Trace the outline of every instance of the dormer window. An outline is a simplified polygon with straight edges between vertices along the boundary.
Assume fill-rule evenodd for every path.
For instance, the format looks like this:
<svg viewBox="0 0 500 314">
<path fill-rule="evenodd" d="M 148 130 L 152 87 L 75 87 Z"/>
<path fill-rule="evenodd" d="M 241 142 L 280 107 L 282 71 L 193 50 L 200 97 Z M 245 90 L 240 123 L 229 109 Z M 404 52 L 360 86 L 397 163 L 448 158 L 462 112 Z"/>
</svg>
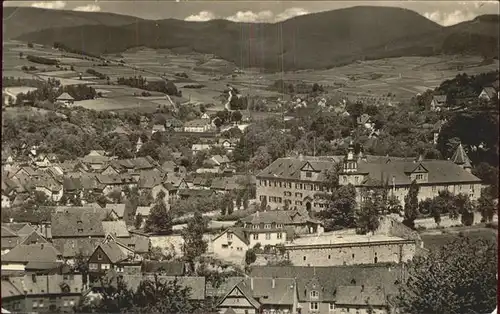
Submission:
<svg viewBox="0 0 500 314">
<path fill-rule="evenodd" d="M 227 239 L 230 240 L 232 240 L 233 236 L 231 233 L 228 233 L 227 235 Z"/>
<path fill-rule="evenodd" d="M 253 225 L 253 229 L 259 229 L 259 225 L 255 224 L 257 225 Z"/>
<path fill-rule="evenodd" d="M 310 297 L 313 298 L 318 298 L 319 296 L 319 292 L 314 290 L 310 292 Z"/>
<path fill-rule="evenodd" d="M 415 178 L 417 179 L 415 180 L 423 180 L 423 174 L 417 174 Z"/>
<path fill-rule="evenodd" d="M 283 224 L 278 224 L 277 223 L 276 228 L 283 228 Z"/>
<path fill-rule="evenodd" d="M 265 224 L 264 228 L 267 229 L 271 229 L 271 224 Z"/>
<path fill-rule="evenodd" d="M 312 176 L 312 172 L 308 171 L 307 170 L 306 175 L 307 178 L 311 178 Z"/>
</svg>

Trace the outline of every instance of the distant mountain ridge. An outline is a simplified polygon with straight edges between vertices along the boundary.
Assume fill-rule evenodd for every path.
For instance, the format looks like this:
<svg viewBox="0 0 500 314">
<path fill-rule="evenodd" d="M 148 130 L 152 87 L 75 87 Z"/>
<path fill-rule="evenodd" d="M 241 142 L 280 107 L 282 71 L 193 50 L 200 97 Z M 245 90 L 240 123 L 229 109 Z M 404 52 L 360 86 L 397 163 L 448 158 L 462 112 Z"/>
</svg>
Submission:
<svg viewBox="0 0 500 314">
<path fill-rule="evenodd" d="M 115 53 L 122 52 L 129 48 L 141 46 L 153 48 L 182 48 L 183 50 L 214 54 L 220 58 L 233 62 L 241 67 L 260 67 L 272 71 L 325 68 L 348 63 L 357 60 L 404 56 L 427 56 L 445 53 L 450 54 L 467 54 L 482 55 L 486 58 L 498 57 L 499 20 L 498 16 L 492 15 L 481 16 L 473 20 L 448 27 L 444 27 L 410 10 L 392 7 L 379 7 L 359 6 L 349 8 L 300 16 L 278 23 L 237 23 L 225 20 L 215 20 L 204 22 L 189 22 L 172 19 L 155 21 L 126 17 L 111 17 L 109 22 L 105 16 L 92 20 L 92 13 L 84 14 L 82 19 L 95 22 L 70 26 L 63 23 L 49 27 L 39 27 L 40 31 L 28 32 L 12 37 L 7 29 L 8 35 L 12 38 L 48 45 L 59 42 L 71 48 L 80 49 L 96 54 Z"/>
<path fill-rule="evenodd" d="M 3 34 L 4 38 L 12 39 L 22 35 L 51 28 L 68 27 L 91 25 L 121 26 L 131 24 L 143 19 L 136 17 L 104 12 L 85 12 L 65 10 L 56 10 L 28 7 L 7 7 L 3 6 Z"/>
</svg>

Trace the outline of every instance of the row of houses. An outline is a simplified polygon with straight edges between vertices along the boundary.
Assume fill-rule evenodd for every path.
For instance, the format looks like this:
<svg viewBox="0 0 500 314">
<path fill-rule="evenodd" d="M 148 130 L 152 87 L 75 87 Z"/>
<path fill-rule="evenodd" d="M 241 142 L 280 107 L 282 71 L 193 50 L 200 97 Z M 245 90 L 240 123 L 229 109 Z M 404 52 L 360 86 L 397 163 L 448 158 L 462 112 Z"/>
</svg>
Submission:
<svg viewBox="0 0 500 314">
<path fill-rule="evenodd" d="M 157 279 L 166 283 L 176 280 L 179 285 L 190 289 L 190 299 L 198 301 L 213 300 L 220 314 L 239 313 L 302 313 L 390 313 L 394 298 L 397 294 L 399 286 L 406 276 L 406 271 L 403 267 L 391 265 L 369 265 L 371 266 L 309 267 L 252 267 L 247 277 L 228 277 L 220 286 L 215 286 L 204 277 L 182 276 L 173 274 L 157 275 Z M 86 288 L 82 274 L 64 272 L 51 274 L 22 274 L 2 278 L 2 307 L 13 312 L 33 312 L 48 313 L 57 311 L 72 312 L 74 307 L 85 297 L 91 298 L 96 296 L 98 289 Z M 134 292 L 143 280 L 151 280 L 155 277 L 151 273 L 123 274 L 115 270 L 108 270 L 105 275 L 103 281 L 106 285 L 117 286 L 119 280 Z"/>
</svg>

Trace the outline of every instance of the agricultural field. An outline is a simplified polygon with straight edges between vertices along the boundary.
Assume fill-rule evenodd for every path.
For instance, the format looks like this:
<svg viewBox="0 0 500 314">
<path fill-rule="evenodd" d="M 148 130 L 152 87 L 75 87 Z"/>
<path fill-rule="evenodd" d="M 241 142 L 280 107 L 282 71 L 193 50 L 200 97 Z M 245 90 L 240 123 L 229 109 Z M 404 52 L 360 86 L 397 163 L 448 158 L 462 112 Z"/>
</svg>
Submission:
<svg viewBox="0 0 500 314">
<path fill-rule="evenodd" d="M 499 64 L 497 60 L 491 64 L 483 64 L 480 57 L 459 56 L 452 58 L 448 56 L 439 57 L 407 57 L 368 61 L 359 61 L 345 66 L 323 70 L 309 70 L 275 73 L 265 73 L 257 69 L 246 69 L 241 73 L 230 75 L 237 66 L 209 55 L 196 53 L 180 54 L 167 49 L 156 50 L 143 48 L 134 48 L 120 54 L 106 56 L 113 62 L 105 66 L 99 66 L 97 61 L 87 60 L 75 54 L 62 52 L 48 47 L 40 47 L 28 48 L 25 44 L 16 42 L 3 42 L 3 76 L 44 79 L 53 78 L 60 80 L 62 85 L 81 84 L 90 84 L 107 98 L 82 102 L 82 106 L 99 110 L 129 110 L 134 108 L 170 105 L 167 99 L 138 98 L 143 90 L 117 85 L 104 85 L 106 82 L 86 73 L 89 68 L 110 77 L 111 82 L 115 84 L 118 77 L 144 76 L 149 81 L 160 80 L 162 76 L 174 82 L 183 95 L 179 102 L 189 101 L 193 103 L 214 104 L 213 110 L 221 110 L 224 106 L 219 96 L 226 89 L 228 84 L 238 89 L 244 95 L 267 97 L 281 95 L 277 92 L 268 90 L 268 86 L 281 79 L 289 81 L 321 84 L 332 95 L 351 98 L 364 97 L 385 98 L 388 93 L 395 94 L 394 101 L 401 101 L 438 86 L 443 80 L 454 77 L 458 73 L 465 72 L 471 75 L 497 69 Z M 57 59 L 61 64 L 59 68 L 31 62 L 19 56 L 20 51 L 24 55 L 31 55 Z M 20 69 L 24 66 L 34 66 L 37 70 L 26 74 Z M 184 87 L 196 84 L 205 86 L 198 89 Z M 177 77 L 176 73 L 186 73 L 188 78 Z M 151 93 L 151 96 L 164 96 L 160 93 Z M 69 71 L 70 66 L 74 66 L 74 71 Z M 82 72 L 82 81 L 78 78 Z M 121 65 L 120 60 L 126 62 Z"/>
<path fill-rule="evenodd" d="M 459 227 L 455 228 L 447 229 L 443 234 L 443 231 L 439 230 L 431 232 L 425 232 L 421 234 L 421 237 L 424 242 L 424 248 L 431 250 L 435 250 L 440 248 L 462 235 L 469 237 L 472 239 L 481 239 L 491 241 L 496 243 L 498 234 L 498 230 L 490 228 L 482 227 Z"/>
</svg>

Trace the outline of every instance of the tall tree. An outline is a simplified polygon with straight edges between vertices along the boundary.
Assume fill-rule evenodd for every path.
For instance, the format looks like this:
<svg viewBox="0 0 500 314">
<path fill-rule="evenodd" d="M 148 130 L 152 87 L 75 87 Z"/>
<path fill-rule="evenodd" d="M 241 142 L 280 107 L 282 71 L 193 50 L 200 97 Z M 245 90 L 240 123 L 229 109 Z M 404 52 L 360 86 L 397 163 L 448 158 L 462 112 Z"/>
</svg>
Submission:
<svg viewBox="0 0 500 314">
<path fill-rule="evenodd" d="M 403 223 L 410 228 L 414 228 L 414 222 L 418 216 L 418 199 L 419 187 L 415 180 L 410 184 L 409 190 L 407 196 L 405 196 L 404 217 Z"/>
<path fill-rule="evenodd" d="M 201 213 L 197 211 L 194 215 L 192 219 L 187 223 L 187 227 L 182 231 L 182 237 L 184 241 L 184 257 L 190 266 L 192 273 L 195 269 L 195 259 L 198 258 L 206 252 L 207 248 L 207 242 L 203 239 L 203 235 L 206 229 L 207 224 Z"/>
<path fill-rule="evenodd" d="M 490 313 L 495 309 L 497 297 L 497 282 L 496 278 L 498 261 L 496 244 L 480 239 L 475 240 L 465 237 L 461 237 L 437 250 L 431 251 L 428 255 L 416 257 L 410 264 L 408 276 L 401 289 L 396 302 L 402 313 L 449 314 L 476 313 Z"/>
<path fill-rule="evenodd" d="M 152 232 L 160 234 L 172 234 L 172 218 L 168 210 L 164 200 L 165 194 L 162 190 L 157 195 L 155 204 L 151 210 L 149 215 L 146 221 L 145 230 L 147 232 Z"/>
<path fill-rule="evenodd" d="M 324 220 L 326 229 L 334 229 L 355 227 L 356 219 L 356 191 L 354 185 L 348 184 L 350 185 L 342 186 L 332 192 L 330 196 L 328 208 L 318 214 Z"/>
<path fill-rule="evenodd" d="M 381 189 L 376 189 L 367 195 L 359 208 L 357 216 L 356 223 L 357 232 L 361 234 L 367 234 L 365 233 L 376 231 L 379 226 L 380 221 L 379 220 L 380 215 L 386 211 L 386 202 L 382 193 Z"/>
</svg>

